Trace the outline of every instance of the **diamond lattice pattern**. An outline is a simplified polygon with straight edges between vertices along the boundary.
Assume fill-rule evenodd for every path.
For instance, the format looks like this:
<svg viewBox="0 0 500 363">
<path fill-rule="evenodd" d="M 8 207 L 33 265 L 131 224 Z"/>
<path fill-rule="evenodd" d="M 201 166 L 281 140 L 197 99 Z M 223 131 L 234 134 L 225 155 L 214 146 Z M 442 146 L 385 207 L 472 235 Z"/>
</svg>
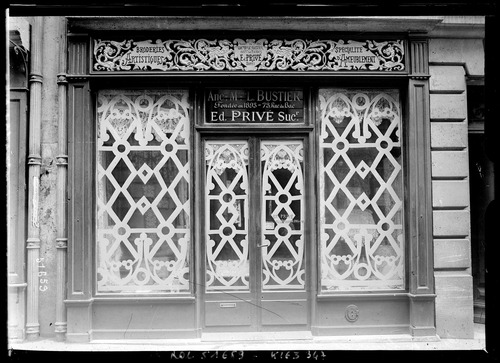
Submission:
<svg viewBox="0 0 500 363">
<path fill-rule="evenodd" d="M 403 205 L 402 200 L 402 163 L 400 135 L 401 115 L 398 90 L 368 91 L 332 89 L 320 89 L 319 97 L 321 131 L 320 140 L 320 165 L 321 271 L 321 282 L 323 291 L 345 290 L 404 289 Z"/>
<path fill-rule="evenodd" d="M 216 290 L 220 291 L 233 290 L 248 291 L 249 287 L 248 215 L 248 141 L 207 141 L 205 145 L 206 179 L 205 211 L 207 240 L 206 251 L 206 291 Z"/>
<path fill-rule="evenodd" d="M 304 280 L 305 271 L 304 264 L 304 242 L 303 238 L 304 230 L 303 175 L 302 167 L 303 159 L 303 148 L 302 141 L 265 141 L 261 143 L 262 177 L 263 219 L 262 224 L 263 228 L 262 267 L 262 286 L 264 290 L 289 289 L 304 289 L 305 285 Z"/>
<path fill-rule="evenodd" d="M 189 291 L 189 181 L 189 111 L 188 90 L 143 91 L 139 90 L 102 90 L 98 94 L 97 124 L 97 291 L 104 293 L 174 293 Z"/>
</svg>

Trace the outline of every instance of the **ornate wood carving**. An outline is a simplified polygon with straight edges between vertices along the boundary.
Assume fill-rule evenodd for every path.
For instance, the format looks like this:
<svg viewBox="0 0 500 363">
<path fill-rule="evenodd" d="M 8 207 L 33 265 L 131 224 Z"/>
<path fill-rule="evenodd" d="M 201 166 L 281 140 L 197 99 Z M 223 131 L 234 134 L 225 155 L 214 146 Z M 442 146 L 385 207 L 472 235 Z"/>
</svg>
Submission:
<svg viewBox="0 0 500 363">
<path fill-rule="evenodd" d="M 141 71 L 405 71 L 405 51 L 404 42 L 400 40 L 378 42 L 374 40 L 357 41 L 351 40 L 315 40 L 295 39 L 291 40 L 275 39 L 270 40 L 264 39 L 236 39 L 232 40 L 222 39 L 209 40 L 207 39 L 139 41 L 129 40 L 118 41 L 97 39 L 93 41 L 92 72 Z"/>
<path fill-rule="evenodd" d="M 88 64 L 88 46 L 87 39 L 83 37 L 73 37 L 69 39 L 68 46 L 68 52 L 69 56 L 67 70 L 68 68 L 68 74 L 74 75 L 87 74 Z"/>
<path fill-rule="evenodd" d="M 411 39 L 409 43 L 409 49 L 411 62 L 410 63 L 410 78 L 417 80 L 425 80 L 430 77 L 429 73 L 428 60 L 428 43 L 427 39 L 420 39 Z"/>
</svg>

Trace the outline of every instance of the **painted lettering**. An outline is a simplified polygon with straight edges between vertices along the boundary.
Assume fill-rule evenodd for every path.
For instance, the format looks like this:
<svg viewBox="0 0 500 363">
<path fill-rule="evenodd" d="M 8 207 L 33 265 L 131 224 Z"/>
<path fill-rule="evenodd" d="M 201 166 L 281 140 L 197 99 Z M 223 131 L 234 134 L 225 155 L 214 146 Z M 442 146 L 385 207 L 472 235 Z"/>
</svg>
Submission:
<svg viewBox="0 0 500 363">
<path fill-rule="evenodd" d="M 231 113 L 231 121 L 233 122 L 238 118 L 240 117 L 242 112 L 240 111 L 234 111 L 234 109 Z"/>
<path fill-rule="evenodd" d="M 260 102 L 265 101 L 269 102 L 274 101 L 300 101 L 299 95 L 297 91 L 277 91 L 257 90 L 257 101 Z"/>
<path fill-rule="evenodd" d="M 37 258 L 36 261 L 37 262 L 39 271 L 38 270 L 39 283 L 40 283 L 39 287 L 39 291 L 43 292 L 47 290 L 49 281 L 47 278 L 41 278 L 47 276 L 47 272 L 43 270 L 45 267 L 44 262 L 43 264 L 44 258 Z"/>
</svg>

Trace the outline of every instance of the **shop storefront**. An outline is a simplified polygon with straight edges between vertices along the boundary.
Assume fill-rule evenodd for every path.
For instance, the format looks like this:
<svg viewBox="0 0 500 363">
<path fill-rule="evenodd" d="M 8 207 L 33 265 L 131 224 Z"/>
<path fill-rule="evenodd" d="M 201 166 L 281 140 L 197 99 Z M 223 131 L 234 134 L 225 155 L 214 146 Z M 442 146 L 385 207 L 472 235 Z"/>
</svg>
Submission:
<svg viewBox="0 0 500 363">
<path fill-rule="evenodd" d="M 296 339 L 327 336 L 399 334 L 434 339 L 447 329 L 447 305 L 454 297 L 444 287 L 457 276 L 446 272 L 464 270 L 463 266 L 446 266 L 445 242 L 459 246 L 470 232 L 442 230 L 448 228 L 448 216 L 455 206 L 439 208 L 440 187 L 454 187 L 460 179 L 439 165 L 441 155 L 460 154 L 457 146 L 439 145 L 441 134 L 459 118 L 439 115 L 439 103 L 431 104 L 440 74 L 431 60 L 429 32 L 443 19 L 415 17 L 389 24 L 371 18 L 325 18 L 293 23 L 278 19 L 208 18 L 99 18 L 71 17 L 64 19 L 61 66 L 57 76 L 59 118 L 57 160 L 58 171 L 56 255 L 52 262 L 53 279 L 47 278 L 56 307 L 55 335 L 74 343 L 106 339 L 227 338 L 245 333 L 275 333 Z M 41 316 L 35 307 L 43 296 L 39 279 L 28 279 L 44 271 L 39 239 L 32 224 L 28 227 L 26 335 L 39 336 Z M 468 322 L 472 317 L 472 304 L 456 316 Z M 40 196 L 29 191 L 29 211 Z M 472 286 L 464 288 L 470 297 Z"/>
<path fill-rule="evenodd" d="M 71 196 L 69 236 L 73 243 L 69 251 L 68 337 L 100 338 L 131 337 L 191 337 L 218 332 L 281 331 L 312 335 L 407 333 L 435 336 L 430 215 L 424 212 L 430 203 L 429 131 L 424 122 L 429 114 L 427 40 L 402 34 L 356 38 L 323 38 L 326 34 L 283 36 L 278 33 L 263 34 L 253 31 L 233 36 L 202 38 L 190 33 L 172 39 L 167 32 L 116 38 L 113 33 L 93 32 L 87 37 L 69 38 L 69 158 L 74 160 L 68 170 Z M 419 199 L 418 206 L 408 201 Z"/>
</svg>

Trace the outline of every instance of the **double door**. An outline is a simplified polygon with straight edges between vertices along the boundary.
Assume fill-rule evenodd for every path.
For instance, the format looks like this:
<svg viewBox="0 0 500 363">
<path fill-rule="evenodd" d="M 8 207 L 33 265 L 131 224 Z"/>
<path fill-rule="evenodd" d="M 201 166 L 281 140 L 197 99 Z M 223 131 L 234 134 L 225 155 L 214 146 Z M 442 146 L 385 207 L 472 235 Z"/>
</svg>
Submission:
<svg viewBox="0 0 500 363">
<path fill-rule="evenodd" d="M 204 270 L 205 274 L 204 303 L 204 331 L 241 331 L 296 330 L 306 329 L 308 325 L 308 311 L 307 286 L 308 276 L 306 226 L 306 177 L 305 173 L 306 139 L 296 137 L 273 137 L 252 136 L 231 138 L 225 137 L 204 139 Z"/>
</svg>

